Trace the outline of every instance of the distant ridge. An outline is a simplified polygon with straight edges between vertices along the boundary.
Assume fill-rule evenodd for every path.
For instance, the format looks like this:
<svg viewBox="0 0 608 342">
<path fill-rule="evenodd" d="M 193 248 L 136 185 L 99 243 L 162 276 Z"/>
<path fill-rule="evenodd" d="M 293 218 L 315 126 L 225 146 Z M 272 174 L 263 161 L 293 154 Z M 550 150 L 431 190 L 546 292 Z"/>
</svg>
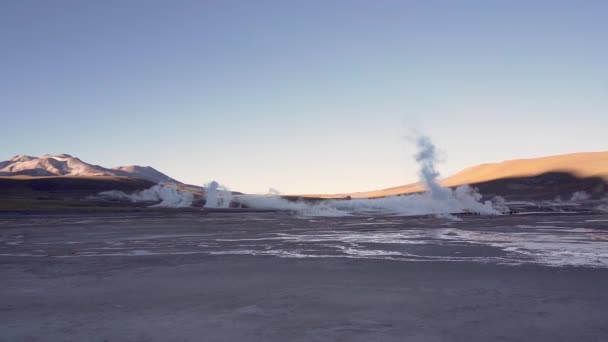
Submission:
<svg viewBox="0 0 608 342">
<path fill-rule="evenodd" d="M 477 184 L 512 178 L 526 178 L 540 176 L 544 174 L 559 173 L 569 174 L 578 178 L 598 178 L 608 182 L 608 151 L 603 152 L 585 152 L 526 159 L 519 159 L 500 162 L 483 164 L 467 168 L 441 181 L 442 186 L 451 187 L 467 184 Z M 370 198 L 390 196 L 425 191 L 419 182 L 405 185 L 372 191 L 329 195 L 314 195 L 319 197 L 336 198 L 349 196 L 353 198 Z"/>
<path fill-rule="evenodd" d="M 0 176 L 10 176 L 54 177 L 58 176 L 77 177 L 99 177 L 103 176 L 120 177 L 127 177 L 137 179 L 141 179 L 156 183 L 164 182 L 166 183 L 183 184 L 172 178 L 149 166 L 136 166 L 138 165 L 116 167 L 111 169 L 96 165 L 90 164 L 68 154 L 62 154 L 54 155 L 46 154 L 38 157 L 23 155 L 18 155 L 6 161 L 0 162 Z"/>
<path fill-rule="evenodd" d="M 581 178 L 594 177 L 600 177 L 608 180 L 608 151 L 606 152 L 588 152 L 559 155 L 528 159 L 521 159 L 505 161 L 497 163 L 483 164 L 466 169 L 450 177 L 446 178 L 443 182 L 447 186 L 471 183 L 478 183 L 497 179 L 519 177 L 534 176 L 550 172 L 566 172 Z"/>
<path fill-rule="evenodd" d="M 129 166 L 123 166 L 112 168 L 113 171 L 119 173 L 123 173 L 133 178 L 138 178 L 147 180 L 152 181 L 157 183 L 166 182 L 171 183 L 182 184 L 182 183 L 168 176 L 149 166 L 144 166 L 133 165 Z"/>
</svg>

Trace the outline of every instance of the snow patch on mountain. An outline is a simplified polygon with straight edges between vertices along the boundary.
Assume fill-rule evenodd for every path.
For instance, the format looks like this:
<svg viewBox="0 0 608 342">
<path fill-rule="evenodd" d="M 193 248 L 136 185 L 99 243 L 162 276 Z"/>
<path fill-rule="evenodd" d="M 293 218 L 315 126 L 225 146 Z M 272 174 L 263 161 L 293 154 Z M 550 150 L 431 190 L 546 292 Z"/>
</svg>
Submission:
<svg viewBox="0 0 608 342">
<path fill-rule="evenodd" d="M 46 154 L 39 157 L 35 157 L 26 155 L 18 155 L 6 161 L 0 163 L 0 176 L 15 176 L 19 175 L 36 176 L 90 176 L 117 176 L 128 177 L 147 180 L 158 183 L 164 182 L 169 183 L 181 184 L 182 183 L 148 166 L 143 167 L 138 165 L 116 167 L 111 169 L 96 165 L 90 164 L 68 154 L 62 154 L 54 155 Z"/>
</svg>

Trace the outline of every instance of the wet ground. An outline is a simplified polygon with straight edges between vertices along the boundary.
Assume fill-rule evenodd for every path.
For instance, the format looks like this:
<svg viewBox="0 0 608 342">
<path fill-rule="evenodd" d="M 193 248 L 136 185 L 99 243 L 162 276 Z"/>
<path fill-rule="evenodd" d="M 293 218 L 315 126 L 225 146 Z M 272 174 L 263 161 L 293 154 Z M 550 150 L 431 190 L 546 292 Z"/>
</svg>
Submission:
<svg viewBox="0 0 608 342">
<path fill-rule="evenodd" d="M 0 214 L 0 341 L 341 341 L 607 341 L 608 293 L 608 215 L 596 213 L 538 214 L 483 217 L 462 216 L 460 221 L 428 217 L 359 216 L 332 218 L 300 218 L 284 213 L 202 213 L 198 211 L 148 211 L 133 212 L 52 214 Z"/>
</svg>

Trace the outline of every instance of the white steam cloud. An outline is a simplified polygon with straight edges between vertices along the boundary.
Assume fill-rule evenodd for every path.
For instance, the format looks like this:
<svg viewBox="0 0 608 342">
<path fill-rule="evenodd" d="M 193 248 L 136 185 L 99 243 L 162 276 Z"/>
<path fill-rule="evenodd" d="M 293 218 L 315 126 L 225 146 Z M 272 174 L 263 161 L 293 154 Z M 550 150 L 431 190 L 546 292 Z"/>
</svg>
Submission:
<svg viewBox="0 0 608 342">
<path fill-rule="evenodd" d="M 437 180 L 440 174 L 436 171 L 435 164 L 437 159 L 436 148 L 431 139 L 426 136 L 421 135 L 416 140 L 418 151 L 414 157 L 420 166 L 419 174 L 421 183 L 425 186 L 426 192 L 418 194 L 395 196 L 373 199 L 327 200 L 314 203 L 302 201 L 289 201 L 278 196 L 261 196 L 249 195 L 237 196 L 237 201 L 251 208 L 289 210 L 294 211 L 304 216 L 345 216 L 360 213 L 380 213 L 402 215 L 436 215 L 442 217 L 453 218 L 451 214 L 468 212 L 489 215 L 500 214 L 502 210 L 508 209 L 504 206 L 504 201 L 497 200 L 496 206 L 490 201 L 481 202 L 482 196 L 474 189 L 467 185 L 460 186 L 453 190 L 441 186 Z"/>
<path fill-rule="evenodd" d="M 270 187 L 268 190 L 267 194 L 272 195 L 281 195 L 281 192 L 277 189 Z"/>
<path fill-rule="evenodd" d="M 419 163 L 420 167 L 419 173 L 420 179 L 432 198 L 438 200 L 445 200 L 450 198 L 450 189 L 444 188 L 436 181 L 439 175 L 435 168 L 435 164 L 437 160 L 436 152 L 436 148 L 428 136 L 420 135 L 416 140 L 418 151 L 415 156 L 415 160 Z"/>
<path fill-rule="evenodd" d="M 587 192 L 583 191 L 577 191 L 572 194 L 570 201 L 575 202 L 579 202 L 588 200 L 592 197 Z"/>
<path fill-rule="evenodd" d="M 133 202 L 160 202 L 149 207 L 163 207 L 170 208 L 191 207 L 193 200 L 193 194 L 189 192 L 179 191 L 176 187 L 168 185 L 162 185 L 158 184 L 148 189 L 128 194 L 124 192 L 115 190 L 102 192 L 98 194 L 99 196 L 112 199 L 123 200 L 127 200 Z"/>
<path fill-rule="evenodd" d="M 435 167 L 437 159 L 436 147 L 428 136 L 420 135 L 416 140 L 417 152 L 414 156 L 420 167 L 419 173 L 420 181 L 426 189 L 425 193 L 369 199 L 306 201 L 302 200 L 290 201 L 279 196 L 279 191 L 271 188 L 268 195 L 243 195 L 233 196 L 231 191 L 227 187 L 220 185 L 216 180 L 205 185 L 205 203 L 204 208 L 230 208 L 232 202 L 256 209 L 272 209 L 293 211 L 303 216 L 346 216 L 355 214 L 372 213 L 404 215 L 435 215 L 440 217 L 455 218 L 450 214 L 467 212 L 488 215 L 499 214 L 507 209 L 502 198 L 496 198 L 493 204 L 489 201 L 481 202 L 482 197 L 476 190 L 466 185 L 452 189 L 442 187 L 437 180 L 439 175 Z M 159 202 L 151 207 L 191 207 L 193 200 L 193 193 L 178 190 L 175 186 L 165 185 L 156 185 L 148 189 L 130 194 L 119 191 L 108 191 L 100 193 L 102 197 L 135 202 Z M 583 196 L 579 195 L 572 197 L 580 200 Z"/>
<path fill-rule="evenodd" d="M 276 195 L 240 195 L 235 197 L 238 202 L 248 207 L 258 209 L 271 209 L 291 211 L 295 212 L 303 216 L 323 216 L 327 217 L 348 216 L 352 214 L 347 210 L 344 210 L 336 206 L 337 201 L 328 200 L 317 203 L 309 203 L 301 200 L 295 201 L 290 201 Z"/>
<path fill-rule="evenodd" d="M 221 185 L 216 181 L 212 181 L 206 185 L 206 202 L 203 208 L 229 208 L 232 200 L 232 192 L 226 187 Z"/>
<path fill-rule="evenodd" d="M 219 184 L 215 181 L 211 181 L 206 187 L 207 191 L 206 202 L 204 207 L 211 208 L 216 208 L 218 203 L 217 189 Z"/>
</svg>

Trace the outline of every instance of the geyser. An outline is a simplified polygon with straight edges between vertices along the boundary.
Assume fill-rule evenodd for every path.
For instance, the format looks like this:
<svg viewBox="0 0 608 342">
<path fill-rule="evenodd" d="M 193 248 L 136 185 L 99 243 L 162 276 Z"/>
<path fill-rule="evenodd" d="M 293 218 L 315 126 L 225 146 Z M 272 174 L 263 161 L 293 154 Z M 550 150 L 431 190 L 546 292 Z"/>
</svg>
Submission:
<svg viewBox="0 0 608 342">
<path fill-rule="evenodd" d="M 420 180 L 430 194 L 433 199 L 444 200 L 448 198 L 450 194 L 450 190 L 441 186 L 437 181 L 439 174 L 435 168 L 435 162 L 437 161 L 436 148 L 428 136 L 420 135 L 416 140 L 418 151 L 415 156 L 415 160 L 420 164 L 419 176 Z"/>
<path fill-rule="evenodd" d="M 133 202 L 153 202 L 160 201 L 160 202 L 149 207 L 163 207 L 170 208 L 191 207 L 193 200 L 193 193 L 178 190 L 175 186 L 158 184 L 147 189 L 129 194 L 118 190 L 107 191 L 99 193 L 99 196 L 121 200 L 127 200 Z"/>
<path fill-rule="evenodd" d="M 205 186 L 206 190 L 206 202 L 203 208 L 229 208 L 232 200 L 232 192 L 226 187 L 221 185 L 216 181 L 212 181 Z"/>
<path fill-rule="evenodd" d="M 420 181 L 426 189 L 425 193 L 370 199 L 338 200 L 327 200 L 312 204 L 304 201 L 289 201 L 279 196 L 268 195 L 262 196 L 250 195 L 236 196 L 237 201 L 250 207 L 261 209 L 278 209 L 294 211 L 303 216 L 342 216 L 363 213 L 377 213 L 403 215 L 425 215 L 430 214 L 443 217 L 454 218 L 449 214 L 471 212 L 487 215 L 501 214 L 490 201 L 480 202 L 482 196 L 474 189 L 467 185 L 461 186 L 453 190 L 441 186 L 437 180 L 439 175 L 435 167 L 437 157 L 436 148 L 429 137 L 421 135 L 416 138 L 417 151 L 415 158 L 420 167 L 419 173 Z"/>
<path fill-rule="evenodd" d="M 206 208 L 217 208 L 218 201 L 217 194 L 217 189 L 219 184 L 215 181 L 211 181 L 207 186 L 207 191 L 206 202 L 204 206 Z"/>
</svg>

